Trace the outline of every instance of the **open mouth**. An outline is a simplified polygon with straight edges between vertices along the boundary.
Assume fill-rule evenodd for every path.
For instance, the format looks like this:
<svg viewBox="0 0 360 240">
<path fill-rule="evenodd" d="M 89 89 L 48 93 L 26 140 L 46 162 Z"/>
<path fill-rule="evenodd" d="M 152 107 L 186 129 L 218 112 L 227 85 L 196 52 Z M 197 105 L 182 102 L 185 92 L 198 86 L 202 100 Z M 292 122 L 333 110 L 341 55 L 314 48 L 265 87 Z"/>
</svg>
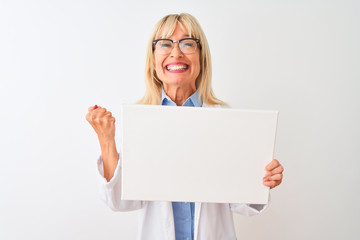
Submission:
<svg viewBox="0 0 360 240">
<path fill-rule="evenodd" d="M 189 69 L 189 65 L 181 63 L 182 64 L 169 64 L 165 66 L 167 67 L 165 67 L 167 71 L 172 72 L 181 72 L 185 71 Z"/>
</svg>

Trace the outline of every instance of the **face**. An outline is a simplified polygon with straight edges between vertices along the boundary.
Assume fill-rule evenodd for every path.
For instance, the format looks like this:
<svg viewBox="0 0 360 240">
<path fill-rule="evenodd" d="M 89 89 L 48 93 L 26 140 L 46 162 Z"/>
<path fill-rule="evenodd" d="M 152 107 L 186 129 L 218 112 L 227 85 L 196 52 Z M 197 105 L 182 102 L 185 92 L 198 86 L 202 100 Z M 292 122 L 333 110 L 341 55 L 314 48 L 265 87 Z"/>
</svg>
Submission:
<svg viewBox="0 0 360 240">
<path fill-rule="evenodd" d="M 190 54 L 186 54 L 182 53 L 177 42 L 176 42 L 170 54 L 164 55 L 157 53 L 156 48 L 154 52 L 155 64 L 155 70 L 158 77 L 163 83 L 165 85 L 172 87 L 172 86 L 179 87 L 190 87 L 195 89 L 195 82 L 200 72 L 200 51 L 198 46 L 195 53 Z M 178 24 L 170 39 L 174 41 L 189 37 L 188 33 L 185 28 L 183 30 Z"/>
</svg>

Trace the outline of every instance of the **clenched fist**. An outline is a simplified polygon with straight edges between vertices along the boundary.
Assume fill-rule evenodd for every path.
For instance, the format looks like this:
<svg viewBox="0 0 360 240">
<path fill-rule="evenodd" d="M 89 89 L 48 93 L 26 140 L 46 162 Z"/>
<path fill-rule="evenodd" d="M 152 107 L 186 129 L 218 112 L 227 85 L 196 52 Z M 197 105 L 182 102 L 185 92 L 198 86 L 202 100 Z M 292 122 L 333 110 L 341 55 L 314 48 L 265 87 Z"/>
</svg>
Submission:
<svg viewBox="0 0 360 240">
<path fill-rule="evenodd" d="M 118 162 L 119 156 L 116 148 L 115 137 L 115 118 L 111 115 L 113 114 L 105 109 L 107 108 L 102 108 L 96 105 L 92 107 L 89 107 L 88 112 L 86 116 L 86 119 L 91 125 L 95 131 L 97 133 L 101 149 L 103 162 L 104 176 L 108 182 L 113 176 Z"/>
<path fill-rule="evenodd" d="M 113 140 L 115 136 L 115 119 L 112 115 L 112 113 L 105 108 L 96 105 L 88 108 L 88 112 L 86 116 L 86 119 L 91 125 L 97 134 L 99 139 L 104 140 Z"/>
</svg>

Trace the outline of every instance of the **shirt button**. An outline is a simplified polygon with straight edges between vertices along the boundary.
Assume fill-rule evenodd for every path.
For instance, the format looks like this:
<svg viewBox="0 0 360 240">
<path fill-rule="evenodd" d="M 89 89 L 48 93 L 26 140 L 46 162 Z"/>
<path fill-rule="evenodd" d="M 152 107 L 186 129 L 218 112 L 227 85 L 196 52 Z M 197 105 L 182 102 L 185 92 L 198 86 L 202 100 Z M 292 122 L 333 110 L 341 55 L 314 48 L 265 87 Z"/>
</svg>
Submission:
<svg viewBox="0 0 360 240">
<path fill-rule="evenodd" d="M 189 237 L 187 237 L 186 240 L 189 240 Z"/>
<path fill-rule="evenodd" d="M 189 221 L 189 218 L 186 218 L 186 221 Z"/>
</svg>

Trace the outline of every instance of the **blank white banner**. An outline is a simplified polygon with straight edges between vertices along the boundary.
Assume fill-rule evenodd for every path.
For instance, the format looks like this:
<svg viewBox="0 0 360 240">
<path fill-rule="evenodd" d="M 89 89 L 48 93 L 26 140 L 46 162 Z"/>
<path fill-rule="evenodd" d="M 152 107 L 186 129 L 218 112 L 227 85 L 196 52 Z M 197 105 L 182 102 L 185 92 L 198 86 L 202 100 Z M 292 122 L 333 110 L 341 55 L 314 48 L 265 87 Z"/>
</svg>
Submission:
<svg viewBox="0 0 360 240">
<path fill-rule="evenodd" d="M 269 189 L 263 185 L 264 168 L 273 158 L 278 111 L 242 110 L 218 108 L 206 108 L 130 105 L 123 105 L 121 122 L 122 142 L 121 158 L 122 164 L 122 199 L 127 200 L 202 202 L 235 203 L 252 203 L 263 204 L 268 202 L 268 195 Z"/>
</svg>

